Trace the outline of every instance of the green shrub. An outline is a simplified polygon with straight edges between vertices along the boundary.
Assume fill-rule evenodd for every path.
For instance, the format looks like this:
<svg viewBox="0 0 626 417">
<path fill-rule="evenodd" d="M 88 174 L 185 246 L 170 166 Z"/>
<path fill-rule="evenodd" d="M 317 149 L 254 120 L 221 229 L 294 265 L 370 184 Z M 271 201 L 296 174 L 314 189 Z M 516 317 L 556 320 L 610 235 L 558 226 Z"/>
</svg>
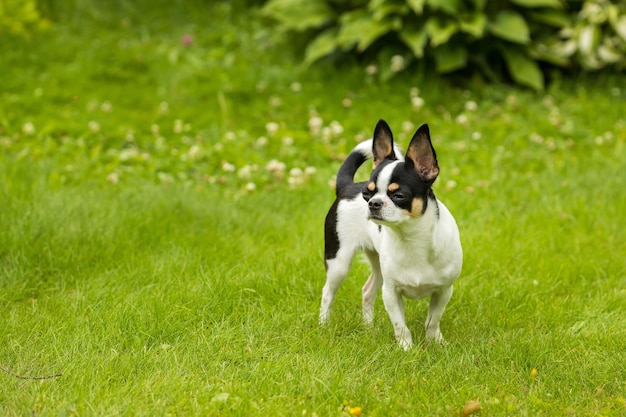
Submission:
<svg viewBox="0 0 626 417">
<path fill-rule="evenodd" d="M 596 69 L 608 64 L 623 64 L 626 39 L 623 35 L 626 16 L 624 8 L 603 0 L 590 0 L 583 3 L 557 0 L 299 0 L 270 0 L 263 9 L 264 14 L 278 21 L 282 29 L 304 33 L 306 41 L 304 60 L 308 64 L 332 55 L 359 55 L 377 61 L 382 78 L 407 69 L 413 61 L 420 60 L 432 65 L 442 74 L 463 70 L 476 71 L 491 79 L 511 78 L 514 82 L 539 90 L 544 88 L 544 77 L 542 67 L 546 64 L 569 67 L 578 62 L 586 69 Z"/>
</svg>

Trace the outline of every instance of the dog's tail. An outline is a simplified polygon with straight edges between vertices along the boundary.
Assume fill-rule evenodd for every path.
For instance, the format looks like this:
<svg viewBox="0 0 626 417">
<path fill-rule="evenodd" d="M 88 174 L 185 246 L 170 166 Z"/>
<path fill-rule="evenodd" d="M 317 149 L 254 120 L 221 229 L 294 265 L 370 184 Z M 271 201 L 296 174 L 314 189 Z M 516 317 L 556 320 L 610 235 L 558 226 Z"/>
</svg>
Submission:
<svg viewBox="0 0 626 417">
<path fill-rule="evenodd" d="M 336 194 L 339 195 L 344 188 L 350 185 L 354 184 L 354 177 L 358 169 L 367 159 L 371 159 L 373 156 L 372 147 L 374 142 L 370 139 L 360 143 L 355 147 L 342 164 L 338 172 L 336 180 Z"/>
<path fill-rule="evenodd" d="M 336 192 L 337 197 L 343 189 L 348 186 L 354 184 L 354 177 L 359 167 L 368 159 L 373 158 L 373 140 L 369 139 L 358 144 L 348 156 L 339 169 L 336 180 Z M 394 143 L 394 150 L 395 158 L 399 160 L 404 160 L 404 157 L 400 148 Z"/>
</svg>

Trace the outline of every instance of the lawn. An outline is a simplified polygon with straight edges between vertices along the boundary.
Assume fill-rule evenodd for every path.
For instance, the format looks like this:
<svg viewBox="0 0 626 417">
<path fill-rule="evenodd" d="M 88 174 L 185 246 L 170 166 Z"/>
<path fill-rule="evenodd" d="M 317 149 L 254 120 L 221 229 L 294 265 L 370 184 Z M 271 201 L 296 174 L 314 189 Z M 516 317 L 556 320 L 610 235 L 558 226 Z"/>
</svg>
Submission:
<svg viewBox="0 0 626 417">
<path fill-rule="evenodd" d="M 366 72 L 365 65 L 300 67 L 298 53 L 242 2 L 139 2 L 95 8 L 93 2 L 46 3 L 53 22 L 47 32 L 0 42 L 0 362 L 0 407 L 1 415 L 396 416 L 459 416 L 468 401 L 479 401 L 484 416 L 626 416 L 626 114 L 626 86 L 622 78 L 605 74 L 553 80 L 544 94 L 472 80 L 462 87 L 424 73 L 397 76 L 385 84 Z M 457 218 L 464 248 L 464 268 L 441 324 L 447 346 L 427 346 L 424 342 L 425 301 L 407 303 L 407 315 L 417 346 L 407 354 L 394 344 L 392 327 L 379 300 L 372 328 L 360 324 L 360 288 L 368 274 L 367 264 L 358 261 L 340 291 L 328 329 L 316 325 L 323 280 L 323 219 L 335 193 L 330 185 L 342 159 L 358 141 L 370 136 L 379 117 L 387 119 L 403 147 L 417 125 L 428 122 L 442 170 L 434 190 Z"/>
</svg>

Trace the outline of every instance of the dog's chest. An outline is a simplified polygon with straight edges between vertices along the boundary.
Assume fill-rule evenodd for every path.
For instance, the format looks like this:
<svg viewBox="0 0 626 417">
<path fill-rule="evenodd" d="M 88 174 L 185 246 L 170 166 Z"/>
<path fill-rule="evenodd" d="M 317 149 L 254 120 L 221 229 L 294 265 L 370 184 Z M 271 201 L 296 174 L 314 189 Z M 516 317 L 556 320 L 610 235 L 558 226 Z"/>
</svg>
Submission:
<svg viewBox="0 0 626 417">
<path fill-rule="evenodd" d="M 385 262 L 383 261 L 381 265 L 385 284 L 393 287 L 402 293 L 405 297 L 417 299 L 426 297 L 441 288 L 450 285 L 449 280 L 431 264 L 399 265 L 392 262 Z"/>
<path fill-rule="evenodd" d="M 434 292 L 453 283 L 456 278 L 456 275 L 449 264 L 441 262 L 441 258 L 435 249 L 427 244 L 421 245 L 417 244 L 408 249 L 399 245 L 391 245 L 387 242 L 387 246 L 381 249 L 381 266 L 385 284 L 394 288 L 408 298 L 418 299 L 430 296 Z"/>
</svg>

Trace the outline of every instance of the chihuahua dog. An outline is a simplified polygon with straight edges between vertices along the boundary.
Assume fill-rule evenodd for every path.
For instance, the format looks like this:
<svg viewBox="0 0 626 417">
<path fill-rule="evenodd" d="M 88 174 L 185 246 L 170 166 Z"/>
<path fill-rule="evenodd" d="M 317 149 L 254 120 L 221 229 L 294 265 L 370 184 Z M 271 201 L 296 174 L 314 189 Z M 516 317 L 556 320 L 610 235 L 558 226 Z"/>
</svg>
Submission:
<svg viewBox="0 0 626 417">
<path fill-rule="evenodd" d="M 364 251 L 371 265 L 371 274 L 362 288 L 362 312 L 364 322 L 368 324 L 373 321 L 375 299 L 381 287 L 384 305 L 393 325 L 396 340 L 403 349 L 408 350 L 414 344 L 405 320 L 403 297 L 414 299 L 430 297 L 428 316 L 425 324 L 427 341 L 444 342 L 440 327 L 440 321 L 453 291 L 453 284 L 460 274 L 462 266 L 462 250 L 458 228 L 454 218 L 444 204 L 436 198 L 431 186 L 440 172 L 435 151 L 432 145 L 428 126 L 424 124 L 415 132 L 404 158 L 394 143 L 391 129 L 383 119 L 375 127 L 373 139 L 361 143 L 350 153 L 338 171 L 336 183 L 336 198 L 327 215 L 325 225 L 325 252 L 326 282 L 323 289 L 319 321 L 323 324 L 328 322 L 336 292 L 348 273 L 353 257 L 358 250 Z M 368 181 L 355 184 L 354 176 L 358 168 L 369 158 L 373 158 L 374 168 Z"/>
</svg>

